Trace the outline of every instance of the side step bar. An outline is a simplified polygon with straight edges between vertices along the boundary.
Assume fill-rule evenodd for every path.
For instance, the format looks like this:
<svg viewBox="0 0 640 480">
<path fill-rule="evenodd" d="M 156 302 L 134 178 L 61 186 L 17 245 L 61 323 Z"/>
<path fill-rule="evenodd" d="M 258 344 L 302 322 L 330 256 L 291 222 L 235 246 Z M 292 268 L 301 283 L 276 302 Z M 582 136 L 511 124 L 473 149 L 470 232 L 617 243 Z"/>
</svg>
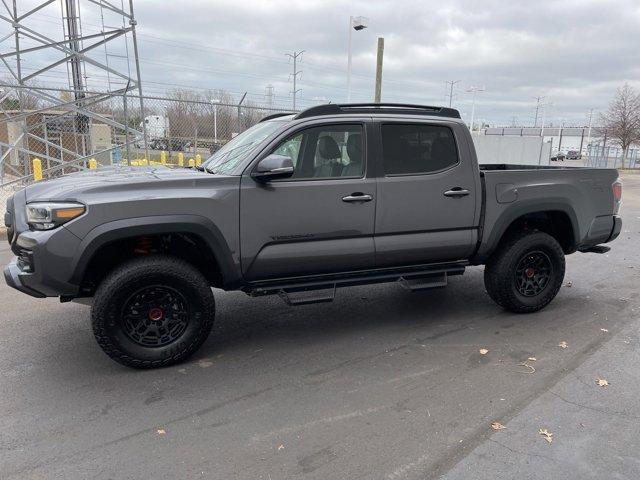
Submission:
<svg viewBox="0 0 640 480">
<path fill-rule="evenodd" d="M 301 292 L 289 292 L 285 290 L 281 290 L 277 293 L 287 305 L 292 306 L 296 306 L 312 304 L 319 303 L 327 303 L 332 302 L 335 298 L 336 287 L 335 283 L 330 295 L 316 295 L 308 297 L 300 297 L 292 296 L 292 294 Z"/>
<path fill-rule="evenodd" d="M 447 279 L 449 275 L 460 275 L 464 273 L 467 262 L 440 264 L 407 267 L 400 269 L 384 269 L 323 275 L 312 277 L 301 277 L 254 282 L 244 289 L 245 293 L 252 296 L 259 296 L 277 294 L 289 305 L 293 306 L 334 301 L 336 288 L 343 287 L 379 283 L 398 282 L 405 288 L 411 291 L 417 291 L 435 288 L 441 288 L 447 286 Z M 323 295 L 302 296 L 293 294 L 309 292 L 319 290 L 330 290 L 329 294 Z"/>
<path fill-rule="evenodd" d="M 442 288 L 447 286 L 447 272 L 437 274 L 433 274 L 419 279 L 406 279 L 402 276 L 398 281 L 405 289 L 412 291 L 418 291 L 437 288 Z"/>
<path fill-rule="evenodd" d="M 596 246 L 587 247 L 579 249 L 580 252 L 585 253 L 592 253 L 603 254 L 609 252 L 611 249 L 611 247 L 603 245 L 594 245 Z"/>
</svg>

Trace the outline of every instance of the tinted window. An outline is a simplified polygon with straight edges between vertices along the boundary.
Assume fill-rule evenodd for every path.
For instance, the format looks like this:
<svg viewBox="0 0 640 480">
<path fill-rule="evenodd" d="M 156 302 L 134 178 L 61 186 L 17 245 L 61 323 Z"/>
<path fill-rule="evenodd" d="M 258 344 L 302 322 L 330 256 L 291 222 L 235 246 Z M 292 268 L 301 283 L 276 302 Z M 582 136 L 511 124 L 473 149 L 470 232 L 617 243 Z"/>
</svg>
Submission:
<svg viewBox="0 0 640 480">
<path fill-rule="evenodd" d="M 452 131 L 448 127 L 418 124 L 384 124 L 382 128 L 383 160 L 386 175 L 431 173 L 443 170 L 458 163 L 457 151 Z"/>
<path fill-rule="evenodd" d="M 330 125 L 314 127 L 297 132 L 282 142 L 272 153 L 289 156 L 293 160 L 294 170 L 293 179 L 309 179 L 313 178 L 324 179 L 344 177 L 362 177 L 364 172 L 363 125 Z"/>
</svg>

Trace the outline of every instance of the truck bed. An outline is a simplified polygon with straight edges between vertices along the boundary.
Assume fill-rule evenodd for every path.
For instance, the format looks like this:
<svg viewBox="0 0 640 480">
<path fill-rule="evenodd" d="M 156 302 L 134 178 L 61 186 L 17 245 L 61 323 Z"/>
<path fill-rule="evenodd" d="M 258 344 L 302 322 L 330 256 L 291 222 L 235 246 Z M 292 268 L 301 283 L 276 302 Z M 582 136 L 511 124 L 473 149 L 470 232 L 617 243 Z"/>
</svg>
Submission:
<svg viewBox="0 0 640 480">
<path fill-rule="evenodd" d="M 616 169 L 606 169 L 500 164 L 480 165 L 480 175 L 485 193 L 481 219 L 482 233 L 478 254 L 481 259 L 494 249 L 506 228 L 513 220 L 531 212 L 540 211 L 548 212 L 561 218 L 563 226 L 572 232 L 576 249 L 601 243 L 607 241 L 614 227 L 613 208 L 615 203 L 612 186 L 619 176 Z"/>
</svg>

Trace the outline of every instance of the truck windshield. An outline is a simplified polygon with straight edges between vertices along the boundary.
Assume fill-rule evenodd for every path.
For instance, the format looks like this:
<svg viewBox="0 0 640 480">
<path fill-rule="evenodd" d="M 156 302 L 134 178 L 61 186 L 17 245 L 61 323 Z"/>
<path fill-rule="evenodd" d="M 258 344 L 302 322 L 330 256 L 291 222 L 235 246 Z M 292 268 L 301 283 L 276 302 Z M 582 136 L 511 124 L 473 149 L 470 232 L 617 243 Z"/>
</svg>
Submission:
<svg viewBox="0 0 640 480">
<path fill-rule="evenodd" d="M 210 157 L 202 166 L 207 172 L 215 174 L 228 174 L 244 161 L 252 150 L 263 140 L 278 129 L 284 123 L 283 119 L 278 121 L 268 121 L 259 123 L 238 135 L 227 143 Z"/>
</svg>

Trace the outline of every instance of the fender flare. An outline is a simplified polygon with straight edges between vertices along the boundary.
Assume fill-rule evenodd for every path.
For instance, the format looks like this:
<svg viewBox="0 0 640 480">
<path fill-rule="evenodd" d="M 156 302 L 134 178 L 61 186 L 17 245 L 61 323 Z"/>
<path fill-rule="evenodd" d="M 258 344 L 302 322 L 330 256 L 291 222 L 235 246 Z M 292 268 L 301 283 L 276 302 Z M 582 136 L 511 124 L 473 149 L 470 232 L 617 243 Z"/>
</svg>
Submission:
<svg viewBox="0 0 640 480">
<path fill-rule="evenodd" d="M 98 250 L 109 243 L 132 236 L 160 234 L 167 233 L 190 233 L 201 237 L 210 249 L 221 270 L 224 286 L 233 285 L 241 281 L 241 272 L 234 262 L 232 252 L 223 235 L 211 220 L 203 216 L 195 215 L 179 214 L 181 215 L 168 215 L 136 217 L 113 221 L 102 224 L 91 230 L 82 240 L 73 259 L 72 272 L 73 270 L 72 282 L 79 284 L 82 279 L 90 261 Z"/>
<path fill-rule="evenodd" d="M 547 201 L 542 203 L 537 200 L 532 200 L 529 202 L 519 202 L 506 209 L 497 219 L 491 228 L 491 232 L 485 243 L 484 240 L 478 251 L 477 257 L 481 260 L 488 258 L 494 251 L 497 247 L 503 236 L 511 224 L 520 217 L 528 214 L 555 211 L 565 213 L 568 217 L 570 221 L 573 234 L 573 243 L 576 247 L 580 244 L 581 234 L 577 215 L 574 209 L 569 203 L 556 200 Z"/>
</svg>

